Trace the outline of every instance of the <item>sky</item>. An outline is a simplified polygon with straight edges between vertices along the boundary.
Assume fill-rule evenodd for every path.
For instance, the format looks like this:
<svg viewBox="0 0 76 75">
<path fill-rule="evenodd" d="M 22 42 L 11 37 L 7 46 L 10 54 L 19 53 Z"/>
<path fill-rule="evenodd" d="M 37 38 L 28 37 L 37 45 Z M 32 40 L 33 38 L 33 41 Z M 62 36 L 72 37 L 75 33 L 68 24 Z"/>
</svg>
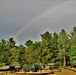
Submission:
<svg viewBox="0 0 76 75">
<path fill-rule="evenodd" d="M 66 32 L 70 33 L 74 26 L 76 26 L 76 1 L 74 0 L 0 0 L 0 42 L 3 38 L 4 39 L 8 40 L 9 38 L 13 37 L 14 39 L 18 45 L 20 44 L 24 44 L 27 40 L 40 41 L 41 39 L 40 33 L 41 34 L 42 34 L 46 32 L 46 31 L 50 31 L 48 32 L 53 33 L 54 31 L 58 33 L 62 30 L 60 29 L 65 29 L 66 31 Z"/>
</svg>

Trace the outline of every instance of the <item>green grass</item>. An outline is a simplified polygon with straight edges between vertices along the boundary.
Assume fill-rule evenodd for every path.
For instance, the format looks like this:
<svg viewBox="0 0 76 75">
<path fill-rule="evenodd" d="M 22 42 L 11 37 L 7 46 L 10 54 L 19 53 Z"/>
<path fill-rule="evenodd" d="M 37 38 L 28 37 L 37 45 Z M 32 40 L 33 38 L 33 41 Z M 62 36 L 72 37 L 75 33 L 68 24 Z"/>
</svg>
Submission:
<svg viewBox="0 0 76 75">
<path fill-rule="evenodd" d="M 76 72 L 75 72 L 71 70 L 61 68 L 61 72 L 54 72 L 54 74 L 48 74 L 51 75 L 76 75 Z M 8 73 L 6 74 L 6 72 L 3 72 L 3 75 L 25 75 L 27 74 L 16 74 L 12 73 L 14 74 Z"/>
<path fill-rule="evenodd" d="M 76 72 L 67 69 L 61 69 L 61 72 L 56 72 L 53 74 L 52 75 L 76 75 Z M 51 74 L 50 74 L 51 75 Z"/>
</svg>

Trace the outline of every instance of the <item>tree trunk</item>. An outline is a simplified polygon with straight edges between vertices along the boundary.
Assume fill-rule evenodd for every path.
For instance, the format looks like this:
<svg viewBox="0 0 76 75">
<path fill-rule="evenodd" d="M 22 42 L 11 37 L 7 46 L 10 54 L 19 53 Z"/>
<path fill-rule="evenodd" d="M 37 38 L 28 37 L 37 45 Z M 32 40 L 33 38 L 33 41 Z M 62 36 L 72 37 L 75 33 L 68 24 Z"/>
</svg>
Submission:
<svg viewBox="0 0 76 75">
<path fill-rule="evenodd" d="M 61 68 L 61 64 L 62 60 L 61 62 L 62 58 L 60 56 L 60 66 Z M 60 48 L 58 44 L 59 51 L 60 53 Z"/>
<path fill-rule="evenodd" d="M 64 58 L 63 56 L 64 59 L 64 62 L 63 66 L 66 66 L 66 60 L 65 49 L 64 44 L 63 47 Z"/>
<path fill-rule="evenodd" d="M 60 68 L 61 66 L 61 57 L 60 59 Z"/>
<path fill-rule="evenodd" d="M 64 54 L 64 66 L 66 66 L 66 58 Z"/>
</svg>

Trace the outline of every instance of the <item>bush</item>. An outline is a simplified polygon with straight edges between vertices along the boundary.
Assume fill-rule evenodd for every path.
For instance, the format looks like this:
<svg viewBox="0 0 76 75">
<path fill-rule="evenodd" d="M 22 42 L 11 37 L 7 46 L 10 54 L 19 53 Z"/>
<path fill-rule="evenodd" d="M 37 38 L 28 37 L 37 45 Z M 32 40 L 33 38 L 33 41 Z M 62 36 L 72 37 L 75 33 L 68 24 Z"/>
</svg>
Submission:
<svg viewBox="0 0 76 75">
<path fill-rule="evenodd" d="M 14 69 L 15 72 L 19 72 L 21 70 L 17 68 Z"/>
<path fill-rule="evenodd" d="M 73 66 L 74 67 L 76 68 L 76 63 L 74 63 Z"/>
<path fill-rule="evenodd" d="M 50 65 L 49 69 L 52 70 L 53 69 Z"/>
<path fill-rule="evenodd" d="M 36 72 L 35 68 L 33 68 L 32 71 L 35 72 Z"/>
<path fill-rule="evenodd" d="M 74 63 L 69 66 L 72 68 L 76 68 L 76 63 Z"/>
<path fill-rule="evenodd" d="M 33 72 L 37 72 L 38 70 L 42 70 L 41 66 L 36 64 L 35 64 L 32 70 Z"/>
<path fill-rule="evenodd" d="M 29 68 L 25 68 L 24 70 L 25 72 L 29 72 L 31 70 Z"/>
<path fill-rule="evenodd" d="M 58 69 L 59 67 L 59 65 L 58 64 L 54 64 L 53 69 Z"/>
<path fill-rule="evenodd" d="M 30 71 L 37 72 L 37 71 L 42 69 L 39 65 L 35 64 L 36 65 L 27 65 L 29 66 L 25 65 L 24 67 L 24 71 L 29 72 Z"/>
<path fill-rule="evenodd" d="M 15 69 L 15 66 L 10 66 L 9 69 L 11 71 Z"/>
<path fill-rule="evenodd" d="M 33 65 L 29 65 L 25 67 L 24 70 L 24 71 L 29 72 L 29 71 L 33 71 Z"/>
<path fill-rule="evenodd" d="M 28 64 L 24 64 L 23 66 L 23 70 L 24 69 L 28 67 Z"/>
</svg>

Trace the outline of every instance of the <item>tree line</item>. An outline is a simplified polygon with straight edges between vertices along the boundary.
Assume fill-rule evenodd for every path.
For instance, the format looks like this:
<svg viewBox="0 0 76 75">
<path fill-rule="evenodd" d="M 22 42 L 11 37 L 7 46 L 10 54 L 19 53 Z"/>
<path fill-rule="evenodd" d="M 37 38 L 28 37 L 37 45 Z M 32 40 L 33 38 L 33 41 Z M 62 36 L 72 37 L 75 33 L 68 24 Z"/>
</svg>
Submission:
<svg viewBox="0 0 76 75">
<path fill-rule="evenodd" d="M 55 63 L 59 64 L 61 66 L 72 65 L 70 64 L 76 63 L 76 27 L 73 27 L 72 31 L 68 34 L 63 28 L 60 32 L 61 33 L 55 33 L 57 32 L 51 33 L 48 31 L 44 32 L 46 33 L 40 34 L 42 40 L 40 41 L 33 42 L 33 41 L 29 39 L 29 40 L 26 41 L 24 45 L 20 44 L 22 45 L 16 46 L 16 43 L 13 38 L 9 38 L 8 40 L 2 39 L 0 42 L 0 66 L 2 63 L 11 64 L 14 62 L 17 62 L 21 64 L 22 65 L 31 64 L 40 63 L 47 64 L 48 62 Z"/>
</svg>

